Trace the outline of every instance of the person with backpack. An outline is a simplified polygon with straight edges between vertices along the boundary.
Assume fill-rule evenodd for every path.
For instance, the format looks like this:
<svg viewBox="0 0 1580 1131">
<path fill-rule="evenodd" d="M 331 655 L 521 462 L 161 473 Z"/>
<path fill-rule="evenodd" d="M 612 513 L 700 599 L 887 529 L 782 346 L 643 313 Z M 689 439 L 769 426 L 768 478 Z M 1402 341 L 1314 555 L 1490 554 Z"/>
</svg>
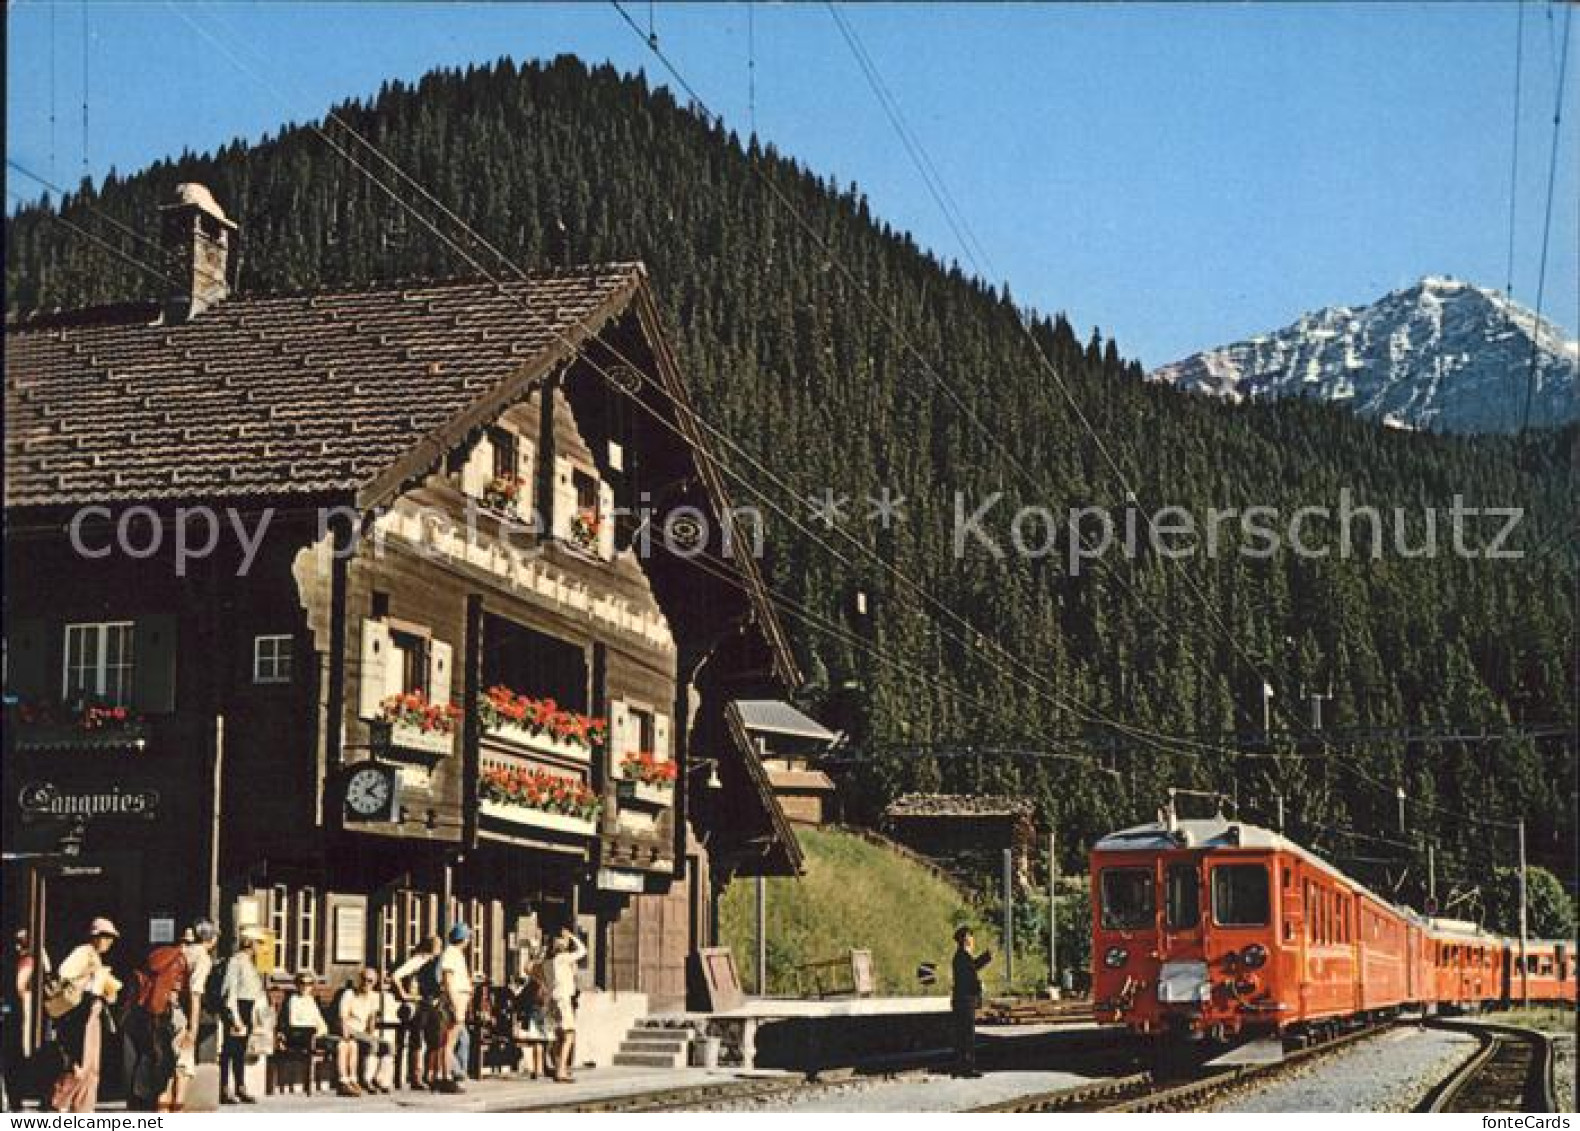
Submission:
<svg viewBox="0 0 1580 1131">
<path fill-rule="evenodd" d="M 179 1112 L 185 1110 L 185 1093 L 196 1073 L 197 1048 L 205 1003 L 210 996 L 218 999 L 223 977 L 210 991 L 210 983 L 214 981 L 214 953 L 218 940 L 218 932 L 214 924 L 207 920 L 199 920 L 191 929 L 191 941 L 182 944 L 189 975 L 183 1000 L 179 1004 L 181 1025 L 175 1039 L 175 1071 L 160 1106 L 164 1110 Z M 210 1011 L 217 1016 L 217 1009 Z"/>
<path fill-rule="evenodd" d="M 390 974 L 390 979 L 403 1001 L 411 1006 L 405 1038 L 407 1051 L 409 1085 L 415 1089 L 426 1089 L 429 1085 L 430 1050 L 438 1045 L 441 1036 L 438 1032 L 437 1000 L 439 995 L 438 960 L 444 941 L 436 934 L 425 939 L 421 946 Z"/>
<path fill-rule="evenodd" d="M 85 1113 L 94 1111 L 100 1082 L 102 1033 L 107 1013 L 104 1006 L 114 1003 L 121 985 L 103 958 L 119 938 L 119 932 L 110 920 L 96 917 L 89 926 L 88 940 L 74 949 L 45 984 L 45 1008 L 54 1022 L 56 1039 L 65 1065 L 48 1092 L 46 1109 L 53 1112 Z"/>
<path fill-rule="evenodd" d="M 175 1074 L 179 1003 L 188 991 L 191 973 L 184 950 L 176 943 L 153 949 L 134 975 L 134 993 L 123 1018 L 124 1032 L 130 1047 L 131 1058 L 127 1066 L 128 1091 L 127 1110 L 144 1112 L 158 1110 L 159 1100 Z"/>
</svg>

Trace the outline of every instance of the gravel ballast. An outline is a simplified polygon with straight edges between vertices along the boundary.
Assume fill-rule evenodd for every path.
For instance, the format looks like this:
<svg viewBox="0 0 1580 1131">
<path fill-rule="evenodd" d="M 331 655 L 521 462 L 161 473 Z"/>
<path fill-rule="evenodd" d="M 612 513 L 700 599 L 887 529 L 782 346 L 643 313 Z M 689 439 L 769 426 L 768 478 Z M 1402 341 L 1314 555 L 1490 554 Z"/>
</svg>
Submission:
<svg viewBox="0 0 1580 1131">
<path fill-rule="evenodd" d="M 1232 1095 L 1210 1110 L 1251 1113 L 1296 1112 L 1410 1112 L 1432 1087 L 1478 1049 L 1475 1036 L 1436 1029 L 1399 1028 L 1296 1069 L 1248 1092 Z"/>
</svg>

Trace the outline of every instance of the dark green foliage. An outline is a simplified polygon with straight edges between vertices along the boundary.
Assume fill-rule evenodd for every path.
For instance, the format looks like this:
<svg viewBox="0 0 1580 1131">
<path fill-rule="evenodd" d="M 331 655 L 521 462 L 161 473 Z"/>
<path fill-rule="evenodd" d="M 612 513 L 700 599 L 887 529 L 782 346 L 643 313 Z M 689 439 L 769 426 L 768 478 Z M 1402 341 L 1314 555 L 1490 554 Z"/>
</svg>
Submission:
<svg viewBox="0 0 1580 1131">
<path fill-rule="evenodd" d="M 336 111 L 524 267 L 635 257 L 647 262 L 674 342 L 707 418 L 805 494 L 830 488 L 858 500 L 885 484 L 909 499 L 907 520 L 888 535 L 858 527 L 883 561 L 915 579 L 1018 659 L 999 658 L 842 543 L 853 570 L 770 514 L 769 584 L 931 676 L 918 680 L 843 642 L 790 622 L 808 671 L 820 673 L 820 710 L 872 757 L 848 789 L 854 816 L 909 788 L 1019 792 L 1058 819 L 1071 866 L 1099 832 L 1149 817 L 1170 784 L 1237 794 L 1244 815 L 1270 820 L 1274 788 L 1285 795 L 1291 833 L 1353 862 L 1368 882 L 1419 895 L 1426 839 L 1437 841 L 1442 874 L 1470 881 L 1511 858 L 1511 839 L 1451 814 L 1526 815 L 1535 857 L 1572 879 L 1574 748 L 1563 742 L 1360 746 L 1333 757 L 1270 763 L 1177 745 L 1169 754 L 1132 740 L 1094 758 L 1089 746 L 1048 736 L 1115 736 L 1091 722 L 1098 714 L 1149 730 L 1196 733 L 1259 729 L 1262 678 L 1276 687 L 1279 728 L 1308 717 L 1302 689 L 1329 689 L 1328 726 L 1452 725 L 1468 729 L 1574 717 L 1576 562 L 1568 528 L 1575 429 L 1527 442 L 1401 434 L 1316 403 L 1232 406 L 1145 384 L 1112 341 L 1094 331 L 1086 345 L 1062 315 L 1032 322 L 1039 343 L 1147 508 L 1247 506 L 1338 505 L 1341 487 L 1375 507 L 1447 508 L 1453 498 L 1528 509 L 1517 544 L 1545 549 L 1527 562 L 1352 557 L 1244 559 L 1231 526 L 1219 555 L 1171 563 L 1149 554 L 1069 577 L 1062 556 L 1034 561 L 950 552 L 955 491 L 974 502 L 1004 490 L 997 526 L 1021 502 L 1051 509 L 1123 502 L 1118 480 L 1029 346 L 1008 293 L 968 279 L 870 215 L 863 197 L 709 124 L 642 80 L 564 59 L 438 73 Z M 262 144 L 166 162 L 67 199 L 65 215 L 113 239 L 89 205 L 151 235 L 157 207 L 182 180 L 204 181 L 242 227 L 242 291 L 331 286 L 388 277 L 474 272 L 307 129 L 289 129 Z M 148 295 L 150 281 L 29 206 L 7 228 L 7 287 L 14 308 L 75 305 Z M 885 747 L 929 742 L 1055 749 L 1066 758 L 900 759 Z M 992 430 L 984 437 L 931 381 L 920 354 Z M 772 181 L 832 250 L 826 254 L 766 189 Z M 1386 833 L 1413 848 L 1383 847 L 1317 827 Z M 1412 796 L 1407 833 L 1395 829 L 1395 783 Z M 852 616 L 855 590 L 868 593 L 870 616 Z M 839 268 L 901 329 L 896 336 Z"/>
</svg>

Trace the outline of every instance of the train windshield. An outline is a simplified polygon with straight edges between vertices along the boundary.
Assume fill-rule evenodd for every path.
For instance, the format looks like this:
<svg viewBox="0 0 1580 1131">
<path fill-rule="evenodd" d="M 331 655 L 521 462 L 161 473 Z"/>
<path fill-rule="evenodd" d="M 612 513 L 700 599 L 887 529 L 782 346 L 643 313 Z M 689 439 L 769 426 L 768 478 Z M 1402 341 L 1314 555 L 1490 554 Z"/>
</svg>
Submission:
<svg viewBox="0 0 1580 1131">
<path fill-rule="evenodd" d="M 1152 926 L 1155 914 L 1154 878 L 1150 870 L 1139 868 L 1114 868 L 1104 870 L 1101 879 L 1102 901 L 1102 924 L 1107 929 L 1133 929 Z"/>
<path fill-rule="evenodd" d="M 1267 869 L 1261 864 L 1218 865 L 1213 871 L 1212 895 L 1214 920 L 1221 926 L 1258 926 L 1268 924 L 1270 916 L 1270 895 Z"/>
<path fill-rule="evenodd" d="M 1174 864 L 1169 866 L 1166 875 L 1166 919 L 1169 927 L 1178 930 L 1196 928 L 1200 919 L 1200 887 L 1198 870 L 1194 864 Z"/>
</svg>

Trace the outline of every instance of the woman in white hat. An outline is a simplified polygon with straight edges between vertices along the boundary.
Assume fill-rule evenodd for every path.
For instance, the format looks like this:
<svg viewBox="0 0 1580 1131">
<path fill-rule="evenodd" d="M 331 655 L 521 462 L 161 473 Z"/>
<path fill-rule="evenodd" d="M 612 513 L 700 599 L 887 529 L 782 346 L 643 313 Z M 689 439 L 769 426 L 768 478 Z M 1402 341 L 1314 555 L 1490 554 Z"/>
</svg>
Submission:
<svg viewBox="0 0 1580 1131">
<path fill-rule="evenodd" d="M 80 999 L 72 1010 L 56 1019 L 55 1032 L 67 1064 L 49 1092 L 48 1108 L 57 1112 L 88 1113 L 94 1111 L 100 1082 L 101 1020 L 105 1004 L 113 1002 L 121 985 L 102 958 L 120 936 L 114 924 L 106 918 L 95 918 L 88 928 L 88 940 L 74 949 L 58 967 L 56 996 Z"/>
</svg>

